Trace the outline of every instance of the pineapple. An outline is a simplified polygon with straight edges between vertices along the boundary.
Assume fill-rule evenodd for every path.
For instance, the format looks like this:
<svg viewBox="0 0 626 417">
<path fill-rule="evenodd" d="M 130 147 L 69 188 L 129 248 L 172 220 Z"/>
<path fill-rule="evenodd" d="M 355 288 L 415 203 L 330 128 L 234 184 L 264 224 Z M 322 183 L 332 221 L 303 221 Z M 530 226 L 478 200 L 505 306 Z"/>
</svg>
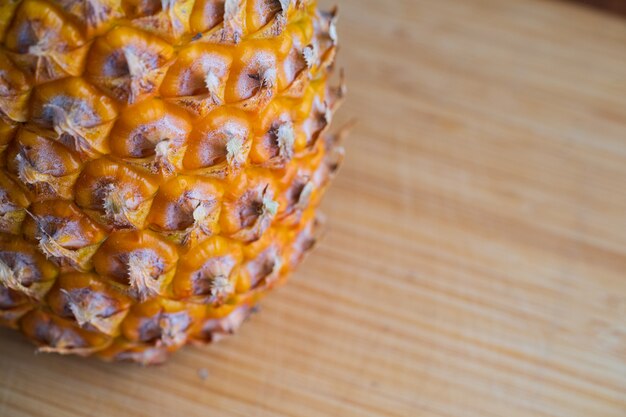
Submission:
<svg viewBox="0 0 626 417">
<path fill-rule="evenodd" d="M 335 88 L 328 85 L 336 49 L 335 12 L 320 12 L 312 0 L 2 0 L 0 10 L 0 324 L 20 330 L 43 351 L 64 354 L 94 355 L 107 360 L 129 360 L 147 364 L 159 363 L 184 344 L 211 342 L 235 331 L 264 293 L 284 281 L 315 242 L 319 223 L 315 210 L 343 155 L 338 136 L 326 133 L 333 113 L 344 94 L 343 81 Z"/>
</svg>

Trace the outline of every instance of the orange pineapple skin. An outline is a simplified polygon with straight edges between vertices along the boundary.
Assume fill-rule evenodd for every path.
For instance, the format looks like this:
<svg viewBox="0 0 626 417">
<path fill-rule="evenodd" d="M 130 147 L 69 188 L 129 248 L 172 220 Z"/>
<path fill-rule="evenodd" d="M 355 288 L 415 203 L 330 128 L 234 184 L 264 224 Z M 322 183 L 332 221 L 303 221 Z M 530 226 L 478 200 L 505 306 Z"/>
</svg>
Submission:
<svg viewBox="0 0 626 417">
<path fill-rule="evenodd" d="M 338 136 L 327 133 L 332 116 L 345 92 L 342 81 L 338 87 L 329 85 L 336 50 L 335 11 L 321 13 L 313 0 L 8 0 L 0 2 L 0 325 L 17 328 L 45 352 L 97 356 L 106 360 L 128 360 L 146 364 L 159 363 L 185 344 L 212 342 L 236 330 L 262 296 L 286 279 L 315 242 L 319 224 L 316 209 L 344 154 Z"/>
</svg>

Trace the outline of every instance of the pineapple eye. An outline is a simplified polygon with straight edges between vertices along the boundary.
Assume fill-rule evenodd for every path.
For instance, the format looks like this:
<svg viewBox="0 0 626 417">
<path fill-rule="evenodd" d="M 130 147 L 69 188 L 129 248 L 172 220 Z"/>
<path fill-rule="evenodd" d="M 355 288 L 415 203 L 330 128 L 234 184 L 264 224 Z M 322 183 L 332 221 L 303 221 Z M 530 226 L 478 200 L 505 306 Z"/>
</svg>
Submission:
<svg viewBox="0 0 626 417">
<path fill-rule="evenodd" d="M 106 333 L 113 329 L 108 329 L 99 321 L 107 319 L 119 312 L 119 306 L 116 299 L 90 288 L 74 288 L 76 289 L 65 290 L 66 305 L 64 310 L 69 310 L 70 315 L 76 319 L 79 325 L 86 327 L 91 325 L 97 329 Z"/>
<path fill-rule="evenodd" d="M 141 249 L 119 255 L 119 262 L 123 265 L 124 271 L 123 273 L 126 277 L 131 287 L 134 279 L 141 279 L 147 281 L 155 281 L 164 271 L 165 266 L 163 260 L 153 251 L 149 249 Z M 143 284 L 136 284 L 136 286 L 143 285 Z"/>
<path fill-rule="evenodd" d="M 114 155 L 121 157 L 132 164 L 145 169 L 154 174 L 170 175 L 182 169 L 182 157 L 186 148 L 186 141 L 192 126 L 185 112 L 159 99 L 150 99 L 136 105 L 132 112 L 123 113 L 116 122 L 111 132 L 109 140 L 111 151 Z"/>
<path fill-rule="evenodd" d="M 260 46 L 256 49 L 252 49 L 243 53 L 233 66 L 233 71 L 229 79 L 226 91 L 226 102 L 234 103 L 238 103 L 241 108 L 248 111 L 255 111 L 261 109 L 266 106 L 274 95 L 277 87 L 276 54 L 270 49 L 264 49 Z M 257 41 L 262 45 L 262 41 Z"/>
<path fill-rule="evenodd" d="M 158 350 L 162 348 L 166 349 L 179 347 L 187 341 L 189 330 L 193 322 L 192 317 L 196 315 L 193 307 L 187 306 L 183 303 L 169 300 L 152 300 L 133 307 L 120 327 L 123 337 L 134 344 L 140 343 L 147 347 L 151 345 Z M 153 349 L 148 349 L 145 355 L 149 357 L 158 353 Z"/>
<path fill-rule="evenodd" d="M 291 119 L 290 112 L 282 107 L 272 104 L 266 110 L 263 120 L 262 125 L 253 141 L 250 156 L 251 162 L 260 166 L 272 168 L 283 168 L 294 156 L 298 138 L 303 135 L 295 130 L 297 129 Z"/>
<path fill-rule="evenodd" d="M 130 299 L 100 280 L 96 274 L 92 273 L 69 272 L 60 275 L 55 286 L 48 295 L 47 299 L 53 312 L 64 318 L 75 319 L 81 328 L 92 331 L 98 331 L 110 336 L 115 336 L 119 331 L 119 326 L 127 314 L 131 303 Z"/>
<path fill-rule="evenodd" d="M 240 205 L 239 213 L 239 220 L 242 228 L 247 228 L 252 226 L 255 222 L 263 213 L 264 208 L 263 203 L 262 196 L 258 193 L 254 191 L 250 191 L 243 195 L 239 201 Z"/>
<path fill-rule="evenodd" d="M 12 52 L 14 61 L 26 72 L 33 77 L 36 83 L 41 83 L 69 76 L 77 76 L 82 72 L 88 47 L 83 38 L 79 29 L 47 2 L 35 0 L 27 0 L 21 4 L 6 35 L 5 42 L 8 49 Z"/>
<path fill-rule="evenodd" d="M 159 318 L 159 325 L 160 331 L 159 340 L 156 345 L 162 345 L 168 347 L 182 346 L 186 342 L 187 338 L 186 332 L 191 324 L 191 320 L 187 312 L 182 312 L 161 314 Z"/>
<path fill-rule="evenodd" d="M 159 315 L 146 319 L 142 320 L 138 328 L 138 341 L 146 343 L 154 342 L 160 338 L 161 334 L 161 329 L 159 325 Z"/>
<path fill-rule="evenodd" d="M 25 235 L 30 239 L 37 242 L 42 252 L 49 258 L 60 264 L 84 271 L 91 269 L 91 259 L 99 244 L 106 236 L 103 230 L 99 227 L 72 203 L 62 200 L 53 200 L 34 204 L 30 208 L 31 215 L 24 227 Z"/>
<path fill-rule="evenodd" d="M 55 265 L 46 259 L 44 255 L 39 252 L 34 244 L 29 243 L 19 239 L 12 239 L 14 240 L 0 242 L 0 283 L 6 287 L 37 300 L 41 300 L 51 287 L 58 271 Z"/>
<path fill-rule="evenodd" d="M 245 268 L 250 280 L 250 286 L 253 290 L 259 288 L 261 285 L 268 286 L 272 284 L 278 279 L 283 263 L 278 250 L 278 246 L 272 245 L 260 253 L 256 258 L 246 263 Z"/>
<path fill-rule="evenodd" d="M 86 165 L 78 178 L 74 189 L 76 204 L 83 209 L 89 215 L 103 225 L 116 228 L 142 228 L 158 186 L 158 181 L 152 177 L 144 175 L 124 165 L 103 158 L 92 161 Z"/>
<path fill-rule="evenodd" d="M 236 260 L 230 256 L 222 256 L 208 259 L 201 267 L 191 275 L 191 283 L 193 296 L 202 296 L 211 304 L 215 306 L 223 304 L 234 292 L 234 286 L 229 278 L 236 264 Z"/>
<path fill-rule="evenodd" d="M 173 49 L 170 45 L 159 38 L 136 29 L 120 26 L 113 29 L 95 41 L 91 49 L 88 57 L 90 64 L 86 69 L 87 77 L 94 83 L 119 101 L 128 104 L 132 104 L 142 100 L 156 93 L 173 56 Z"/>
<path fill-rule="evenodd" d="M 24 317 L 20 322 L 22 331 L 34 340 L 40 345 L 39 351 L 46 352 L 55 352 L 65 354 L 72 353 L 82 355 L 88 355 L 103 349 L 110 341 L 109 337 L 99 333 L 87 331 L 80 328 L 78 324 L 63 320 L 51 314 L 38 310 L 33 310 Z"/>
<path fill-rule="evenodd" d="M 187 311 L 167 311 L 169 306 L 163 306 L 158 303 L 148 303 L 143 309 L 132 312 L 128 319 L 124 321 L 122 328 L 124 336 L 129 340 L 142 343 L 151 344 L 155 346 L 168 348 L 177 347 L 183 344 L 187 341 L 187 332 L 192 323 L 191 317 Z"/>
<path fill-rule="evenodd" d="M 203 303 L 207 302 L 214 306 L 218 306 L 225 302 L 235 291 L 234 284 L 237 266 L 241 261 L 242 255 L 240 247 L 229 240 L 215 235 L 189 250 L 179 263 L 176 274 L 172 282 L 172 288 L 176 296 L 180 298 L 188 298 L 194 302 Z"/>
<path fill-rule="evenodd" d="M 226 235 L 238 240 L 245 242 L 253 242 L 259 239 L 270 226 L 277 213 L 279 205 L 274 199 L 273 185 L 269 181 L 263 182 L 260 178 L 258 182 L 253 182 L 239 188 L 232 194 L 225 196 L 220 223 L 222 230 Z M 241 178 L 240 183 L 246 184 L 246 178 Z"/>
<path fill-rule="evenodd" d="M 90 159 L 109 152 L 106 143 L 106 138 L 117 115 L 117 110 L 111 100 L 81 78 L 65 78 L 65 79 L 42 85 L 35 90 L 34 97 L 31 104 L 32 114 L 32 121 L 40 128 L 46 130 L 47 136 L 52 137 L 85 159 Z"/>
<path fill-rule="evenodd" d="M 322 135 L 329 125 L 331 120 L 332 114 L 330 109 L 327 104 L 320 99 L 320 97 L 316 96 L 313 101 L 311 112 L 309 117 L 303 123 L 302 127 L 307 139 L 307 143 L 306 144 L 307 148 L 313 148 L 321 135 Z"/>
<path fill-rule="evenodd" d="M 242 114 L 221 108 L 213 112 L 202 122 L 197 126 L 191 134 L 188 147 L 183 160 L 184 169 L 193 170 L 208 169 L 216 171 L 219 175 L 223 170 L 227 172 L 241 167 L 246 161 L 250 145 L 250 127 L 247 118 Z"/>
<path fill-rule="evenodd" d="M 178 258 L 174 244 L 162 239 L 154 232 L 145 230 L 141 231 L 114 231 L 93 256 L 94 267 L 99 274 L 118 284 L 127 291 L 130 296 L 142 301 L 157 295 L 162 295 L 173 276 Z"/>
<path fill-rule="evenodd" d="M 196 154 L 188 153 L 189 157 L 184 160 L 190 162 L 192 156 L 196 159 L 200 159 L 201 163 L 195 166 L 191 163 L 186 164 L 191 168 L 199 168 L 210 167 L 226 161 L 230 159 L 235 162 L 241 163 L 241 158 L 238 154 L 238 149 L 242 147 L 240 143 L 244 141 L 245 135 L 239 125 L 230 124 L 216 131 L 207 132 L 202 143 L 193 147 L 197 148 Z"/>
<path fill-rule="evenodd" d="M 207 178 L 180 176 L 162 185 L 154 199 L 147 221 L 150 227 L 166 235 L 173 240 L 187 246 L 197 243 L 214 234 L 217 230 L 217 223 L 221 207 L 219 203 L 223 192 L 222 187 L 212 180 Z"/>
<path fill-rule="evenodd" d="M 31 287 L 33 283 L 39 281 L 41 277 L 41 275 L 33 258 L 21 253 L 16 253 L 4 252 L 0 254 L 0 262 L 3 262 L 0 266 L 0 273 L 3 277 L 3 283 L 10 283 L 8 276 L 9 274 L 14 275 L 15 281 L 25 288 Z"/>
<path fill-rule="evenodd" d="M 299 88 L 295 84 L 296 80 L 302 80 L 301 84 L 303 85 L 309 75 L 306 69 L 314 66 L 317 58 L 315 54 L 315 49 L 310 46 L 303 49 L 297 46 L 293 46 L 286 58 L 282 62 L 280 69 L 278 80 L 278 87 L 280 91 L 290 88 L 287 93 L 291 96 L 298 96 L 302 94 L 303 87 Z"/>
<path fill-rule="evenodd" d="M 311 205 L 312 198 L 315 194 L 315 186 L 308 173 L 299 175 L 291 179 L 291 183 L 280 198 L 281 203 L 281 210 L 277 216 L 282 224 L 288 224 L 297 226 L 300 222 L 304 211 Z"/>
<path fill-rule="evenodd" d="M 216 45 L 196 44 L 181 50 L 176 61 L 169 69 L 162 83 L 160 92 L 166 100 L 175 103 L 196 116 L 205 116 L 214 108 L 224 103 L 224 92 L 232 60 L 228 48 Z"/>
<path fill-rule="evenodd" d="M 40 320 L 34 330 L 34 335 L 37 340 L 45 346 L 55 349 L 65 349 L 70 350 L 87 346 L 87 344 L 81 336 L 70 327 L 63 327 L 51 320 Z"/>
<path fill-rule="evenodd" d="M 74 184 L 79 174 L 81 165 L 78 156 L 59 143 L 49 140 L 29 131 L 22 129 L 18 134 L 15 142 L 8 152 L 8 167 L 26 186 L 29 190 L 34 191 L 37 200 L 41 200 L 53 198 L 71 198 Z"/>
</svg>

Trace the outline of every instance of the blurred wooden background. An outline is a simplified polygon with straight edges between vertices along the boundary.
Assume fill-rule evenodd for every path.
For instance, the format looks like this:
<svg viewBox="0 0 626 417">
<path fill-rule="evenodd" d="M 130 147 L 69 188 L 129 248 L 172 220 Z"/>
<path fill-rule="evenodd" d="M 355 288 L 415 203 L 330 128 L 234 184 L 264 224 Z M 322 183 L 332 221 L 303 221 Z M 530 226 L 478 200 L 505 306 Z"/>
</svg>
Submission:
<svg viewBox="0 0 626 417">
<path fill-rule="evenodd" d="M 571 0 L 592 6 L 598 9 L 605 10 L 611 13 L 616 13 L 626 15 L 626 0 Z"/>
<path fill-rule="evenodd" d="M 330 226 L 325 240 L 288 285 L 264 300 L 262 313 L 254 316 L 236 337 L 206 348 L 186 348 L 163 367 L 143 369 L 135 366 L 33 354 L 33 348 L 11 331 L 0 331 L 0 416 L 92 417 L 143 416 L 231 417 L 428 416 L 453 417 L 625 417 L 626 405 L 626 20 L 573 3 L 543 0 L 341 0 L 341 63 L 346 69 L 350 93 L 338 121 L 356 117 L 360 120 L 347 144 L 348 158 L 324 204 Z"/>
</svg>

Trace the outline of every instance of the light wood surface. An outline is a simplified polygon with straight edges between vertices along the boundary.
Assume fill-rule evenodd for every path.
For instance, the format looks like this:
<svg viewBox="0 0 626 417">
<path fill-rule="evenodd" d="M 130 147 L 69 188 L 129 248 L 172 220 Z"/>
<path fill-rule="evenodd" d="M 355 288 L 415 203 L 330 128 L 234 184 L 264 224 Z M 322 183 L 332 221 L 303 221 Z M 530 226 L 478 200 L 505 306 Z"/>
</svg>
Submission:
<svg viewBox="0 0 626 417">
<path fill-rule="evenodd" d="M 93 417 L 263 417 L 430 416 L 453 417 L 625 417 L 626 411 L 626 20 L 569 3 L 519 0 L 344 0 L 340 2 L 341 63 L 346 69 L 350 93 L 338 121 L 359 118 L 348 144 L 347 160 L 324 204 L 330 227 L 324 241 L 287 286 L 272 294 L 238 336 L 206 348 L 187 347 L 164 366 L 149 368 L 33 353 L 33 348 L 12 331 L 0 330 L 0 416 Z"/>
</svg>

